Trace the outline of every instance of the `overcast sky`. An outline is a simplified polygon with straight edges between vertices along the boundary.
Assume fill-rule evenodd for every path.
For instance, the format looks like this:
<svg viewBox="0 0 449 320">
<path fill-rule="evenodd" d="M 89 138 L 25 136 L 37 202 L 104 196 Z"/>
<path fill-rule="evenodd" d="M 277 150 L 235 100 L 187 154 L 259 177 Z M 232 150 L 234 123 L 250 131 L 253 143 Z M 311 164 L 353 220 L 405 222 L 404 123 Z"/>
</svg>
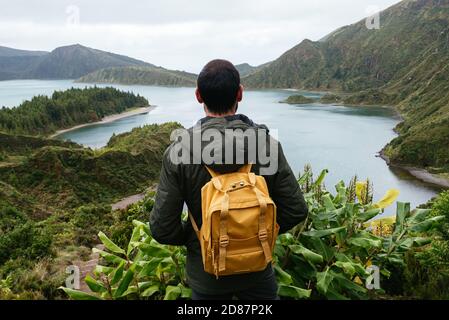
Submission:
<svg viewBox="0 0 449 320">
<path fill-rule="evenodd" d="M 59 46 L 78 43 L 99 49 L 126 55 L 169 68 L 198 72 L 207 61 L 217 57 L 229 59 L 236 64 L 244 62 L 257 65 L 274 59 L 304 39 L 317 40 L 339 27 L 356 22 L 376 10 L 382 10 L 400 1 L 397 0 L 228 0 L 224 1 L 210 0 L 149 0 L 143 1 L 125 0 L 41 0 L 37 1 L 23 0 L 0 0 L 0 45 L 23 49 L 45 50 L 49 51 Z"/>
</svg>

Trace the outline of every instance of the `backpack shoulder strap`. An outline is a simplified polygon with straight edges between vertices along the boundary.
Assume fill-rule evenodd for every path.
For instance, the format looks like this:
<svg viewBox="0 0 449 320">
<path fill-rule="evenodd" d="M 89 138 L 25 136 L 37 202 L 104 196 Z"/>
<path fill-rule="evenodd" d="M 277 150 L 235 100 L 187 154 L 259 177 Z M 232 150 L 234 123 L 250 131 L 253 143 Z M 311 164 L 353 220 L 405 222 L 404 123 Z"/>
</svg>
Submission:
<svg viewBox="0 0 449 320">
<path fill-rule="evenodd" d="M 194 219 L 192 214 L 191 213 L 189 209 L 188 213 L 192 226 L 197 236 L 198 240 L 200 240 L 200 234 L 199 229 Z"/>
<path fill-rule="evenodd" d="M 205 167 L 213 179 L 214 178 L 216 177 L 219 176 L 219 174 L 213 170 L 208 166 L 205 165 L 204 167 Z"/>
</svg>

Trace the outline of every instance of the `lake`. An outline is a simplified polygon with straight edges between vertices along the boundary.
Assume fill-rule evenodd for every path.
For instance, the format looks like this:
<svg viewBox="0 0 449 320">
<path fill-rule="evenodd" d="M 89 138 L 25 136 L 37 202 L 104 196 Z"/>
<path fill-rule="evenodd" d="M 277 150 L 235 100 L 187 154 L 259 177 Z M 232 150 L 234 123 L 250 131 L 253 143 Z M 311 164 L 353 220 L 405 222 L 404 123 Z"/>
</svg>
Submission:
<svg viewBox="0 0 449 320">
<path fill-rule="evenodd" d="M 294 93 L 290 90 L 257 90 L 245 92 L 243 101 L 239 105 L 239 112 L 247 115 L 257 123 L 263 123 L 277 133 L 287 158 L 294 172 L 299 173 L 307 162 L 311 164 L 317 175 L 322 168 L 330 169 L 325 185 L 333 191 L 333 186 L 340 180 L 347 182 L 356 174 L 361 179 L 370 178 L 374 185 L 374 199 L 378 201 L 389 188 L 397 188 L 401 192 L 398 200 L 410 202 L 413 207 L 426 202 L 439 192 L 439 188 L 419 181 L 403 170 L 389 168 L 384 161 L 376 156 L 383 146 L 397 135 L 392 130 L 400 120 L 393 109 L 384 107 L 351 107 L 316 104 L 302 105 L 291 105 L 278 103 Z M 151 123 L 161 123 L 169 121 L 176 121 L 187 127 L 194 125 L 198 119 L 204 116 L 202 106 L 196 102 L 193 88 L 170 88 L 166 87 L 111 85 L 119 89 L 140 94 L 148 99 L 156 108 L 148 114 L 129 117 L 105 124 L 89 126 L 62 134 L 59 138 L 68 139 L 93 148 L 103 147 L 112 135 L 128 131 L 135 127 Z M 0 104 L 9 107 L 15 106 L 37 94 L 50 94 L 55 90 L 62 90 L 72 87 L 85 87 L 86 84 L 73 83 L 69 80 L 19 80 L 15 81 L 0 81 Z M 319 94 L 299 92 L 308 97 L 318 97 Z M 393 214 L 395 208 L 388 208 L 385 215 Z"/>
</svg>

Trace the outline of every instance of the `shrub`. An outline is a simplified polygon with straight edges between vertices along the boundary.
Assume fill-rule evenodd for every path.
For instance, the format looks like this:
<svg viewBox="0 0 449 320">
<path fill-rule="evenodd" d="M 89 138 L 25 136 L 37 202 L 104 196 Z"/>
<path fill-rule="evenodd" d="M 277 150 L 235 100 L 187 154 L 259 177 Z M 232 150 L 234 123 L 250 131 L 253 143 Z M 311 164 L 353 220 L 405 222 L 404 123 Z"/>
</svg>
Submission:
<svg viewBox="0 0 449 320">
<path fill-rule="evenodd" d="M 439 195 L 434 202 L 432 206 L 432 209 L 431 214 L 434 216 L 443 216 L 445 217 L 443 222 L 439 225 L 437 230 L 438 230 L 444 240 L 449 241 L 449 190 L 447 190 Z"/>
<path fill-rule="evenodd" d="M 0 223 L 0 265 L 4 264 L 7 260 L 21 257 L 32 260 L 39 259 L 51 254 L 51 249 L 52 239 L 51 235 L 47 234 L 33 222 L 28 220 L 26 216 L 13 207 L 6 207 L 0 211 L 1 216 Z"/>
<path fill-rule="evenodd" d="M 393 202 L 398 193 L 393 191 L 377 203 L 372 203 L 370 183 L 356 181 L 347 189 L 342 181 L 336 187 L 336 194 L 331 194 L 322 186 L 327 171 L 323 171 L 316 180 L 312 179 L 311 171 L 307 169 L 305 173 L 298 181 L 305 192 L 305 198 L 309 207 L 309 215 L 303 223 L 278 238 L 274 254 L 274 266 L 279 285 L 279 295 L 288 299 L 365 299 L 386 293 L 382 290 L 370 293 L 364 284 L 374 278 L 366 268 L 374 264 L 379 267 L 384 280 L 389 278 L 391 274 L 389 266 L 403 267 L 406 253 L 415 247 L 420 247 L 429 243 L 429 239 L 418 235 L 433 228 L 443 217 L 439 216 L 428 218 L 430 210 L 420 209 L 411 212 L 409 204 L 398 203 L 395 224 L 391 234 L 383 236 L 377 236 L 370 232 L 368 221 L 382 213 L 382 209 Z M 96 267 L 93 277 L 87 276 L 85 280 L 93 294 L 62 288 L 72 299 L 168 299 L 189 298 L 190 294 L 184 272 L 186 250 L 182 247 L 162 246 L 152 239 L 148 224 L 135 220 L 132 234 L 128 243 L 120 247 L 100 231 L 99 236 L 107 251 L 95 249 L 106 263 Z M 353 191 L 353 185 L 357 185 Z"/>
<path fill-rule="evenodd" d="M 419 299 L 449 299 L 449 191 L 445 191 L 438 196 L 431 204 L 431 216 L 441 216 L 445 218 L 428 235 L 433 237 L 432 243 L 423 249 L 410 252 L 407 256 L 406 262 L 406 266 L 403 270 L 399 270 L 398 273 L 402 273 L 404 294 Z"/>
<path fill-rule="evenodd" d="M 133 230 L 133 226 L 132 221 L 134 220 L 145 221 L 149 221 L 149 214 L 152 210 L 154 203 L 153 199 L 148 196 L 143 200 L 137 203 L 131 204 L 127 209 L 123 210 L 118 210 L 114 212 L 114 222 L 108 231 L 111 235 L 111 240 L 120 246 L 125 246 L 128 242 L 131 236 Z"/>
<path fill-rule="evenodd" d="M 8 284 L 8 290 L 3 293 L 3 297 L 0 292 L 0 298 L 7 299 L 24 299 L 28 300 L 43 299 L 51 299 L 62 298 L 61 291 L 56 289 L 63 283 L 66 276 L 63 272 L 55 271 L 50 260 L 44 259 L 31 266 L 21 259 L 11 260 L 12 264 L 9 266 L 13 270 L 2 280 Z M 2 278 L 0 273 L 0 279 Z"/>
<path fill-rule="evenodd" d="M 75 240 L 77 244 L 92 247 L 98 242 L 97 233 L 98 228 L 105 228 L 111 224 L 112 224 L 111 207 L 109 206 L 85 205 L 87 206 L 82 206 L 74 210 L 73 217 L 71 221 L 75 229 Z"/>
</svg>

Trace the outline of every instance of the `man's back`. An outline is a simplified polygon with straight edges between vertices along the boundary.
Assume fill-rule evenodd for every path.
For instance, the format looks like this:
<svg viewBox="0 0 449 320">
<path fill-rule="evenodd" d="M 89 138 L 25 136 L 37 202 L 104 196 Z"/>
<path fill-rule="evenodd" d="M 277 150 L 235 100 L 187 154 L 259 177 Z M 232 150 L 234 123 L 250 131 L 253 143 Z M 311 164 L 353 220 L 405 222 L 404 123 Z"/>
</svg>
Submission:
<svg viewBox="0 0 449 320">
<path fill-rule="evenodd" d="M 280 226 L 280 232 L 286 232 L 304 219 L 307 213 L 307 208 L 295 177 L 288 164 L 279 143 L 270 137 L 266 127 L 257 125 L 242 114 L 223 117 L 207 117 L 201 120 L 198 125 L 188 130 L 188 139 L 185 135 L 183 141 L 175 141 L 165 153 L 155 205 L 150 219 L 152 232 L 155 239 L 162 243 L 187 246 L 187 276 L 189 285 L 196 293 L 213 296 L 243 293 L 240 297 L 273 299 L 276 295 L 276 284 L 271 264 L 262 272 L 216 278 L 203 270 L 199 242 L 190 222 L 181 222 L 181 211 L 185 203 L 199 226 L 201 226 L 201 189 L 211 178 L 205 167 L 207 163 L 215 172 L 226 173 L 235 171 L 243 165 L 238 155 L 242 155 L 245 163 L 252 159 L 256 160 L 252 171 L 263 176 L 266 180 L 271 197 L 277 206 L 278 222 Z M 179 163 L 172 158 L 182 152 L 189 152 L 189 156 L 184 155 L 184 160 L 188 159 L 187 163 Z M 195 148 L 194 140 L 200 138 L 199 148 Z M 247 295 L 248 291 L 256 292 L 255 296 Z M 251 141 L 249 137 L 255 137 L 256 141 Z M 262 157 L 270 162 L 262 161 Z M 262 290 L 268 285 L 268 290 Z M 213 160 L 212 164 L 206 160 Z M 270 168 L 275 170 L 270 172 Z"/>
</svg>

